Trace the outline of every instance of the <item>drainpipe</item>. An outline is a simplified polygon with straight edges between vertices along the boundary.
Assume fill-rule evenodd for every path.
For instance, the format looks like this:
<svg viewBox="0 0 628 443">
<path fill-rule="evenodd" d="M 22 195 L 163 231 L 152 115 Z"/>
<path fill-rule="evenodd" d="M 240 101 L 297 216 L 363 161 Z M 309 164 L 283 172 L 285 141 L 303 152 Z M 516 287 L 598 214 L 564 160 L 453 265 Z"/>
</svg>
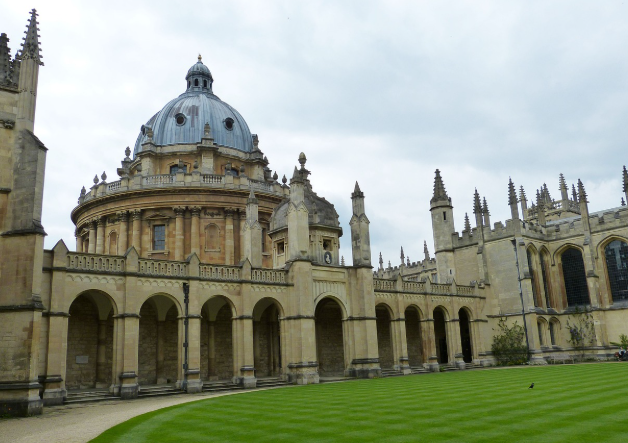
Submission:
<svg viewBox="0 0 628 443">
<path fill-rule="evenodd" d="M 522 312 L 526 342 L 526 345 L 528 353 L 528 360 L 530 355 L 530 351 L 527 326 L 525 308 L 522 290 L 520 271 L 517 250 L 516 242 L 516 238 L 511 241 L 515 254 L 517 273 L 518 277 L 518 282 L 520 298 L 522 307 Z"/>
<path fill-rule="evenodd" d="M 185 308 L 184 325 L 184 341 L 183 345 L 184 349 L 184 354 L 183 373 L 184 375 L 183 386 L 182 385 L 183 390 L 187 391 L 188 377 L 188 358 L 189 352 L 188 339 L 189 319 L 188 321 L 189 307 L 189 283 L 183 283 L 184 303 Z"/>
</svg>

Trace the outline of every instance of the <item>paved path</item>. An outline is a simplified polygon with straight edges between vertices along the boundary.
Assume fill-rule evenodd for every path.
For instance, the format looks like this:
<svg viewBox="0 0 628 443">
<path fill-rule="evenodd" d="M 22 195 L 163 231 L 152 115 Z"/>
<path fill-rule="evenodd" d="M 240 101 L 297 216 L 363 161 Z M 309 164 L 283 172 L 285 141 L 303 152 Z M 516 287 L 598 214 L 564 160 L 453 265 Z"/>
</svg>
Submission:
<svg viewBox="0 0 628 443">
<path fill-rule="evenodd" d="M 126 401 L 119 400 L 52 407 L 45 407 L 42 415 L 24 418 L 6 419 L 0 419 L 0 442 L 23 443 L 55 443 L 59 442 L 72 443 L 87 442 L 108 429 L 133 417 L 152 411 L 170 406 L 219 396 L 239 394 L 252 391 L 236 391 L 221 393 L 181 394 L 165 397 L 149 398 Z"/>
</svg>

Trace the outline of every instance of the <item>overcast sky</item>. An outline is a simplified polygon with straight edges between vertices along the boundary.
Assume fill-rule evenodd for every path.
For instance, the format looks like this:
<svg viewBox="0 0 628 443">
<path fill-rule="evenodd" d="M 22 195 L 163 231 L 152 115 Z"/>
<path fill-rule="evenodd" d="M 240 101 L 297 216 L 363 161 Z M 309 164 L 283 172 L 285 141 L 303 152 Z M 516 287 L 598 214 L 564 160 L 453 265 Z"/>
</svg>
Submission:
<svg viewBox="0 0 628 443">
<path fill-rule="evenodd" d="M 424 239 L 433 253 L 429 200 L 432 194 L 434 171 L 439 168 L 453 202 L 456 230 L 462 231 L 465 211 L 471 216 L 474 187 L 487 199 L 492 222 L 510 219 L 507 195 L 508 177 L 530 197 L 545 182 L 554 198 L 559 198 L 558 176 L 562 171 L 569 184 L 582 178 L 589 196 L 591 212 L 619 206 L 622 195 L 621 169 L 627 163 L 628 115 L 628 11 L 625 2 L 523 1 L 308 1 L 208 1 L 196 2 L 150 1 L 36 1 L 30 4 L 1 0 L 0 32 L 7 32 L 13 55 L 20 44 L 31 7 L 37 7 L 45 66 L 40 71 L 35 132 L 48 148 L 43 223 L 48 235 L 45 246 L 50 249 L 61 237 L 72 250 L 75 245 L 74 228 L 69 216 L 83 185 L 89 187 L 95 174 L 105 171 L 112 182 L 128 145 L 132 148 L 141 125 L 173 98 L 185 91 L 185 74 L 200 52 L 215 78 L 214 93 L 241 112 L 279 176 L 290 175 L 301 151 L 306 153 L 314 190 L 335 204 L 345 233 L 341 240 L 341 252 L 351 264 L 348 221 L 351 213 L 351 195 L 356 179 L 366 195 L 374 266 L 379 252 L 396 266 L 401 245 L 412 261 L 422 259 Z"/>
</svg>

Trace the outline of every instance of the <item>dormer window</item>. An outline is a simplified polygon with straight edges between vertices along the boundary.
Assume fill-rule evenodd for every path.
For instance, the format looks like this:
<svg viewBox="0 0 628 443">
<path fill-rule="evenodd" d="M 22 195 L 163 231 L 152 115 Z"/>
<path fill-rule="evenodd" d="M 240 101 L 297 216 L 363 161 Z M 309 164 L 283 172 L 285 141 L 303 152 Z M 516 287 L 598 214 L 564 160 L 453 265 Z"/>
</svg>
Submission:
<svg viewBox="0 0 628 443">
<path fill-rule="evenodd" d="M 177 125 L 180 126 L 184 125 L 186 121 L 186 118 L 184 114 L 180 113 L 179 113 L 175 115 L 175 120 Z"/>
</svg>

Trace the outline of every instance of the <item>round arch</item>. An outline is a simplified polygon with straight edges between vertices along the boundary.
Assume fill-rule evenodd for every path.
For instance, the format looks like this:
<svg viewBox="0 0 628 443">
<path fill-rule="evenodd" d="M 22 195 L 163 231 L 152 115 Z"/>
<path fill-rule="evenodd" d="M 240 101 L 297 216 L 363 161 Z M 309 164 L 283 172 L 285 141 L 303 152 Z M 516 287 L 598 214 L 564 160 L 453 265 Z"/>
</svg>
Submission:
<svg viewBox="0 0 628 443">
<path fill-rule="evenodd" d="M 425 318 L 421 309 L 415 304 L 409 304 L 405 306 L 404 313 L 408 362 L 411 368 L 421 368 L 427 361 L 425 357 L 421 319 Z"/>
<path fill-rule="evenodd" d="M 537 330 L 539 338 L 540 346 L 542 347 L 546 347 L 548 342 L 546 337 L 549 326 L 547 320 L 543 317 L 538 316 L 537 319 Z"/>
<path fill-rule="evenodd" d="M 138 303 L 137 310 L 136 314 L 139 314 L 144 304 L 155 297 L 164 297 L 173 303 L 176 308 L 177 312 L 177 316 L 181 317 L 183 314 L 183 309 L 178 299 L 174 296 L 166 292 L 157 292 L 152 294 L 151 294 L 142 299 L 140 303 Z"/>
<path fill-rule="evenodd" d="M 283 372 L 283 340 L 280 319 L 284 317 L 284 311 L 280 302 L 276 299 L 272 297 L 264 297 L 257 301 L 252 311 L 253 323 L 253 334 L 254 364 L 257 377 L 274 376 L 280 376 Z"/>
<path fill-rule="evenodd" d="M 314 309 L 315 313 L 320 303 L 321 303 L 328 299 L 335 301 L 339 306 L 341 310 L 343 320 L 348 317 L 348 311 L 347 307 L 343 301 L 335 294 L 330 292 L 326 292 L 319 295 L 314 301 Z"/>
<path fill-rule="evenodd" d="M 108 293 L 98 290 L 87 290 L 81 292 L 72 299 L 67 309 L 69 316 L 67 330 L 65 359 L 66 359 L 65 372 L 62 376 L 67 389 L 103 388 L 108 387 L 115 382 L 113 375 L 114 333 L 115 326 L 114 317 L 117 313 L 117 306 L 114 300 Z"/>
<path fill-rule="evenodd" d="M 434 335 L 438 363 L 443 364 L 449 363 L 449 352 L 447 332 L 447 326 L 446 324 L 449 320 L 449 314 L 446 308 L 441 305 L 434 307 L 432 315 L 434 322 Z"/>
<path fill-rule="evenodd" d="M 200 310 L 199 314 L 203 317 L 203 310 L 209 309 L 211 314 L 212 309 L 221 309 L 225 304 L 229 306 L 233 317 L 237 317 L 237 310 L 234 302 L 228 295 L 222 294 L 215 294 L 203 297 L 199 300 Z"/>
<path fill-rule="evenodd" d="M 385 302 L 378 302 L 375 307 L 378 351 L 380 366 L 383 369 L 392 369 L 395 365 L 395 359 L 394 340 L 392 332 L 392 321 L 394 318 L 394 310 Z"/>
<path fill-rule="evenodd" d="M 204 298 L 200 308 L 200 363 L 201 379 L 210 381 L 223 380 L 229 380 L 236 376 L 236 370 L 234 366 L 235 357 L 233 320 L 237 315 L 235 306 L 230 297 L 220 294 L 215 294 Z"/>
<path fill-rule="evenodd" d="M 622 236 L 616 235 L 610 235 L 599 242 L 596 251 L 597 257 L 603 257 L 602 264 L 606 278 L 604 280 L 604 284 L 600 286 L 602 296 L 605 300 L 607 305 L 628 300 L 628 240 Z"/>
<path fill-rule="evenodd" d="M 464 363 L 471 363 L 473 360 L 473 341 L 471 324 L 472 318 L 472 310 L 466 306 L 461 306 L 458 311 L 458 315 L 460 335 L 463 358 Z"/>
<path fill-rule="evenodd" d="M 416 312 L 419 318 L 419 320 L 425 319 L 426 318 L 424 314 L 422 309 L 416 304 L 412 303 L 408 304 L 404 307 L 404 315 L 409 310 L 417 311 Z"/>
<path fill-rule="evenodd" d="M 330 376 L 344 376 L 346 368 L 345 363 L 344 323 L 343 321 L 346 317 L 344 307 L 339 299 L 331 295 L 319 299 L 315 307 L 315 324 L 316 352 L 318 364 L 318 372 L 321 377 Z"/>
</svg>

